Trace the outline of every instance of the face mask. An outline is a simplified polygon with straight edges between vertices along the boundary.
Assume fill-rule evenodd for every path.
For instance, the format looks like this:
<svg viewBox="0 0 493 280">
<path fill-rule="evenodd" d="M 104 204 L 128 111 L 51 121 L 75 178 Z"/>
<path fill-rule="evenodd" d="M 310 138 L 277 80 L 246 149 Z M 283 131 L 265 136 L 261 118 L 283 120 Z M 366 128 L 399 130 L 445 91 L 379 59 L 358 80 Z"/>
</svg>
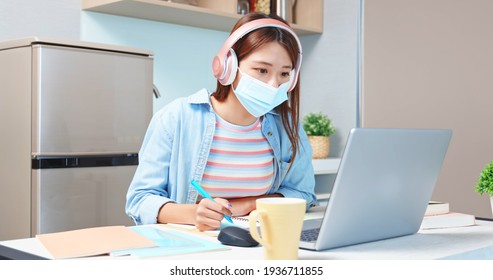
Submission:
<svg viewBox="0 0 493 280">
<path fill-rule="evenodd" d="M 250 114 L 258 118 L 259 117 L 265 114 L 283 102 L 287 100 L 287 91 L 291 81 L 282 84 L 277 88 L 262 82 L 246 74 L 239 70 L 241 77 L 236 89 L 232 86 L 233 91 L 240 102 Z"/>
</svg>

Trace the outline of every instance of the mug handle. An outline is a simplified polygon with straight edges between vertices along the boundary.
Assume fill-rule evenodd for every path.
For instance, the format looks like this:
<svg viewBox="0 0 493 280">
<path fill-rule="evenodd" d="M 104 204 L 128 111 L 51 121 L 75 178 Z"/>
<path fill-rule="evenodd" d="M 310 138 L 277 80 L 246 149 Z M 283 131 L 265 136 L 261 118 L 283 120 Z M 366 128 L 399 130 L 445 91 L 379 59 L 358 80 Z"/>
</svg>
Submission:
<svg viewBox="0 0 493 280">
<path fill-rule="evenodd" d="M 253 238 L 254 239 L 260 243 L 260 244 L 268 249 L 270 248 L 270 244 L 267 244 L 260 236 L 257 227 L 257 220 L 260 220 L 260 223 L 264 223 L 264 216 L 266 213 L 262 211 L 254 210 L 249 214 L 249 221 L 250 233 Z"/>
</svg>

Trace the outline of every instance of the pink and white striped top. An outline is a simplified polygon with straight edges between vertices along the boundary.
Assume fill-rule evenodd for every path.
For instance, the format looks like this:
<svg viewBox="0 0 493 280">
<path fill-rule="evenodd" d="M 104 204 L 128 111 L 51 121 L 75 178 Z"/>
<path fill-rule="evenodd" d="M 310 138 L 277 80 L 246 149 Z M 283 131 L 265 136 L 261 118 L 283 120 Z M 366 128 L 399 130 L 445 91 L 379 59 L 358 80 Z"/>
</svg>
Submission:
<svg viewBox="0 0 493 280">
<path fill-rule="evenodd" d="M 216 129 L 207 163 L 201 184 L 204 189 L 213 197 L 219 197 L 228 198 L 235 197 L 256 196 L 265 194 L 272 185 L 274 176 L 273 159 L 273 152 L 266 138 L 262 135 L 260 119 L 248 126 L 240 126 L 231 124 L 217 116 L 216 120 Z"/>
</svg>

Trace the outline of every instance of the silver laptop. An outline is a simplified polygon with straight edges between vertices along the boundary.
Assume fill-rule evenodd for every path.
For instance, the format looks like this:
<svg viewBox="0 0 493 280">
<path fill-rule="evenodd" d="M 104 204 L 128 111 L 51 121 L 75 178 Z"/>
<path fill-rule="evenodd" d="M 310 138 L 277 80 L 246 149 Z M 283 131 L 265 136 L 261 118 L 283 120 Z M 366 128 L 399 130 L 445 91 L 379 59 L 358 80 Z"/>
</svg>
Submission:
<svg viewBox="0 0 493 280">
<path fill-rule="evenodd" d="M 373 241 L 413 234 L 419 230 L 426 209 L 442 166 L 452 134 L 451 130 L 428 129 L 356 128 L 351 130 L 340 164 L 331 195 L 324 213 L 323 219 L 305 221 L 300 248 L 314 250 L 323 250 Z M 310 234 L 312 239 L 306 239 Z"/>
</svg>

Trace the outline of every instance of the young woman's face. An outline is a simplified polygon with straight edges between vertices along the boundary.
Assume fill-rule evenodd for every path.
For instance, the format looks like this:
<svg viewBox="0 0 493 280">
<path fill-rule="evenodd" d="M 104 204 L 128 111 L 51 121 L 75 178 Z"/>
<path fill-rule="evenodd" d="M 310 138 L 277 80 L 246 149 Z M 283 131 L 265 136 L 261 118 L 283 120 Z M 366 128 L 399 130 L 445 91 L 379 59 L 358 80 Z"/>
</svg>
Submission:
<svg viewBox="0 0 493 280">
<path fill-rule="evenodd" d="M 258 49 L 240 61 L 239 66 L 242 72 L 246 73 L 252 77 L 277 88 L 282 84 L 288 82 L 290 78 L 292 67 L 292 63 L 287 51 L 277 42 L 271 42 Z M 238 83 L 241 73 L 238 73 L 235 85 Z"/>
</svg>

